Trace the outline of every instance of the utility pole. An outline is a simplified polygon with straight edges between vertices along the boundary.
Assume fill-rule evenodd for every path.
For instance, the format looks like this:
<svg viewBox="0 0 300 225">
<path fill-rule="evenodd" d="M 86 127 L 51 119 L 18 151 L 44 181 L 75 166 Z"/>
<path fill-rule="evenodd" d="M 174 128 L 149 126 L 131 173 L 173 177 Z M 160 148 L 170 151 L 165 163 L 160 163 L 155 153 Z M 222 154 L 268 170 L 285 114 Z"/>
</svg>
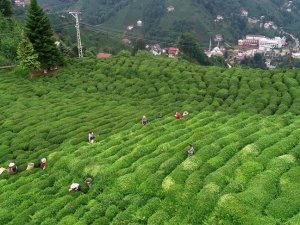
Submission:
<svg viewBox="0 0 300 225">
<path fill-rule="evenodd" d="M 83 57 L 82 47 L 81 43 L 80 32 L 79 20 L 79 16 L 80 12 L 75 12 L 75 11 L 73 12 L 69 12 L 69 14 L 70 14 L 74 17 L 76 21 L 76 25 L 75 27 L 77 31 L 77 40 L 78 54 L 79 58 Z"/>
</svg>

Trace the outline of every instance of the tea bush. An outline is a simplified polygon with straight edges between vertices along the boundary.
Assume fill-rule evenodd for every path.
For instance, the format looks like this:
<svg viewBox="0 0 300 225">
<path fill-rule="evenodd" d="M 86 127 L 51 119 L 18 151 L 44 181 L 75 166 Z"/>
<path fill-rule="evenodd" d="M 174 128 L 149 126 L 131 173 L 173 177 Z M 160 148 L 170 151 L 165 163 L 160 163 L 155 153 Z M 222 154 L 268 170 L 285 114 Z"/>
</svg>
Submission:
<svg viewBox="0 0 300 225">
<path fill-rule="evenodd" d="M 300 136 L 299 128 L 300 96 L 299 88 L 300 76 L 298 71 L 269 71 L 234 69 L 226 70 L 214 67 L 203 67 L 162 57 L 155 58 L 142 54 L 138 56 L 117 56 L 106 60 L 86 59 L 76 59 L 56 74 L 32 79 L 20 76 L 20 71 L 0 72 L 0 167 L 7 167 L 13 160 L 21 171 L 13 175 L 6 172 L 0 175 L 0 224 L 96 224 L 181 224 L 231 224 L 260 224 L 273 225 L 278 224 L 293 225 L 299 224 L 300 190 L 299 176 Z M 68 188 L 74 182 L 79 183 L 85 192 L 69 193 Z M 47 157 L 48 166 L 44 171 L 38 167 L 42 157 Z M 95 144 L 88 144 L 87 133 L 92 130 L 95 134 Z M 174 113 L 188 111 L 189 116 L 176 120 Z M 150 122 L 143 127 L 140 123 L 141 115 L 146 115 Z M 194 156 L 187 156 L 188 144 L 192 144 L 195 150 Z M 88 176 L 94 179 L 90 189 L 83 182 Z M 26 171 L 28 162 L 35 162 L 33 170 Z"/>
</svg>

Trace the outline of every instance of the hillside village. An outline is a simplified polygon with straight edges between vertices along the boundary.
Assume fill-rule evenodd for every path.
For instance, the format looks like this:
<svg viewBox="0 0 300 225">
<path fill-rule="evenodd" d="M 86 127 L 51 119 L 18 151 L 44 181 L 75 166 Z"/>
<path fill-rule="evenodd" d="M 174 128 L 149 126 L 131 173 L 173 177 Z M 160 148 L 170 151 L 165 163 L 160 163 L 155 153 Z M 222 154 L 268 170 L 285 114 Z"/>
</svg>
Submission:
<svg viewBox="0 0 300 225">
<path fill-rule="evenodd" d="M 252 57 L 258 53 L 264 55 L 266 59 L 266 64 L 268 68 L 272 69 L 276 67 L 276 65 L 272 63 L 278 58 L 287 58 L 291 57 L 296 59 L 300 59 L 299 40 L 291 34 L 286 32 L 283 27 L 279 27 L 274 21 L 266 20 L 264 14 L 258 18 L 250 15 L 250 14 L 246 8 L 241 8 L 239 12 L 241 18 L 246 18 L 248 24 L 255 26 L 259 25 L 260 28 L 267 30 L 273 30 L 279 35 L 277 36 L 270 37 L 256 33 L 248 34 L 235 42 L 237 43 L 228 43 L 225 36 L 221 33 L 215 35 L 210 41 L 209 46 L 204 47 L 205 54 L 209 57 L 223 57 L 227 62 L 231 66 L 242 61 L 246 58 Z M 162 55 L 167 55 L 172 58 L 176 58 L 179 54 L 179 50 L 175 44 L 167 46 L 165 43 L 163 47 L 158 43 L 145 43 L 145 49 L 151 52 L 152 54 L 157 56 Z M 120 40 L 126 45 L 133 46 L 133 40 L 131 40 L 136 29 L 143 29 L 145 23 L 137 17 L 135 24 L 128 24 L 125 29 L 123 38 Z M 292 12 L 295 8 L 293 1 L 285 1 L 283 8 L 287 12 Z M 215 17 L 213 22 L 217 25 L 223 23 L 226 19 L 225 15 L 218 14 Z M 172 5 L 168 5 L 165 10 L 170 15 L 176 13 L 176 6 Z M 28 0 L 14 0 L 15 5 L 23 7 L 28 4 Z M 109 52 L 99 52 L 96 56 L 100 58 L 105 58 L 113 55 Z"/>
<path fill-rule="evenodd" d="M 258 34 L 249 34 L 242 38 L 236 41 L 235 45 L 231 45 L 226 42 L 226 38 L 221 34 L 217 34 L 213 37 L 214 47 L 211 39 L 209 46 L 205 50 L 205 54 L 209 57 L 224 57 L 230 67 L 231 66 L 242 61 L 248 57 L 252 57 L 256 54 L 263 54 L 266 58 L 266 66 L 270 69 L 277 68 L 272 63 L 275 59 L 285 57 L 300 58 L 299 44 L 299 40 L 291 34 L 284 31 L 284 28 L 280 27 L 272 21 L 266 20 L 264 16 L 257 18 L 250 16 L 248 10 L 243 7 L 240 11 L 240 16 L 246 18 L 249 25 L 259 25 L 260 28 L 267 30 L 274 30 L 279 36 L 269 37 Z M 146 43 L 146 49 L 156 56 L 163 55 L 168 55 L 168 57 L 174 58 L 178 56 L 179 50 L 176 45 L 161 47 L 160 43 Z M 132 40 L 130 40 L 130 33 L 140 27 L 144 26 L 143 21 L 137 19 L 136 24 L 129 24 L 126 28 L 125 35 L 121 42 L 132 46 Z M 290 13 L 294 6 L 292 1 L 287 1 L 283 7 Z M 220 14 L 215 17 L 214 22 L 217 24 L 223 23 L 226 17 Z M 176 11 L 176 7 L 170 4 L 166 9 L 167 13 L 173 13 Z M 97 54 L 102 56 L 100 58 L 109 57 L 109 54 Z M 126 37 L 127 33 L 129 37 Z"/>
</svg>

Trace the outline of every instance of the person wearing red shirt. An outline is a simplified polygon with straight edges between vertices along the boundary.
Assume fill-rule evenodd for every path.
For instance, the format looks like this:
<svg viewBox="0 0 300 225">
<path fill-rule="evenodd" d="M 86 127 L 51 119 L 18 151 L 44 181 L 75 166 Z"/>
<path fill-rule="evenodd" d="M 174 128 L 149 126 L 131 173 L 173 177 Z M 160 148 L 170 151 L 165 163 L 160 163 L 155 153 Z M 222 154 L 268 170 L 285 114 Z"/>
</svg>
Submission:
<svg viewBox="0 0 300 225">
<path fill-rule="evenodd" d="M 177 119 L 181 119 L 182 118 L 182 114 L 180 112 L 176 112 L 175 116 Z"/>
</svg>

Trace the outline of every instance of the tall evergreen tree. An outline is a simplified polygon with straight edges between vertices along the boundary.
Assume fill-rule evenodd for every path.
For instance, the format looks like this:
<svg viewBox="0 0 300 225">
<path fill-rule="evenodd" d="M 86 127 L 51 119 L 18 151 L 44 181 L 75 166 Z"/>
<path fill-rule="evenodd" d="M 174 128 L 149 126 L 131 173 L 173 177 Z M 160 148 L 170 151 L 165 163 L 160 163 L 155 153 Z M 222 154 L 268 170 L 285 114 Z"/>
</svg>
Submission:
<svg viewBox="0 0 300 225">
<path fill-rule="evenodd" d="M 13 14 L 13 10 L 11 0 L 0 0 L 0 11 L 5 17 L 9 17 Z"/>
<path fill-rule="evenodd" d="M 42 8 L 37 4 L 37 0 L 31 0 L 28 12 L 26 25 L 27 31 L 27 36 L 29 39 L 38 55 L 38 60 L 40 63 L 42 68 L 46 68 L 57 65 L 62 63 L 62 56 L 59 51 L 55 44 L 55 40 L 53 36 L 53 32 L 51 28 L 50 22 L 47 16 L 44 12 Z"/>
<path fill-rule="evenodd" d="M 39 69 L 40 68 L 40 64 L 38 61 L 38 55 L 35 51 L 32 44 L 24 33 L 23 32 L 21 41 L 19 44 L 17 52 L 21 67 L 28 69 L 31 73 L 32 72 Z"/>
<path fill-rule="evenodd" d="M 196 38 L 190 33 L 185 33 L 180 36 L 178 41 L 177 43 L 178 47 L 183 54 L 184 58 L 190 61 L 195 61 L 202 65 L 209 65 L 210 63 L 208 58 L 205 54 L 203 50 L 201 50 L 200 46 Z"/>
</svg>

